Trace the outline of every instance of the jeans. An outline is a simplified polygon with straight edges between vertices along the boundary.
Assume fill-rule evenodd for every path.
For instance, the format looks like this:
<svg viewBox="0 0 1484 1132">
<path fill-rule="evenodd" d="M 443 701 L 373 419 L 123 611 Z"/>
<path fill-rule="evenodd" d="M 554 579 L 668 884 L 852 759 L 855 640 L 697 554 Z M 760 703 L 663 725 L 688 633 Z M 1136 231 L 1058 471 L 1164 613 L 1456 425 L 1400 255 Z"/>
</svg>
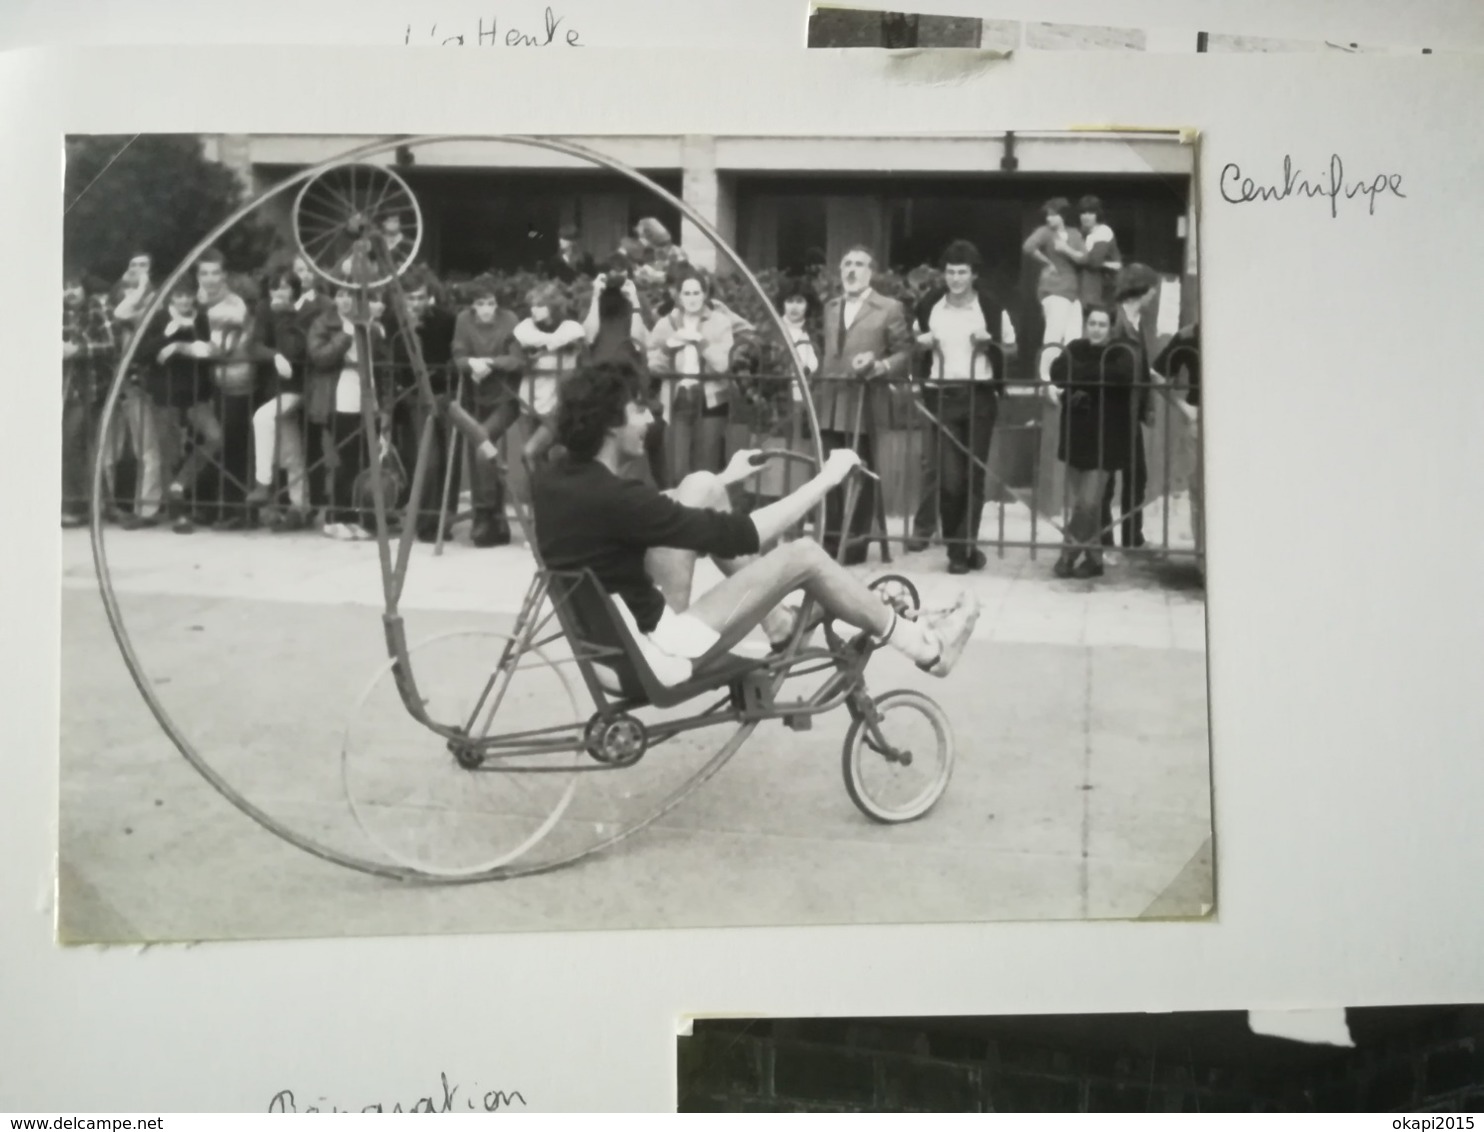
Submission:
<svg viewBox="0 0 1484 1132">
<path fill-rule="evenodd" d="M 91 497 L 91 475 L 95 450 L 98 415 L 97 407 L 85 401 L 68 401 L 64 403 L 62 429 L 62 512 L 69 514 L 83 515 L 87 511 Z"/>
<path fill-rule="evenodd" d="M 1121 518 L 1121 540 L 1124 547 L 1144 546 L 1143 525 L 1143 507 L 1147 486 L 1147 464 L 1143 427 L 1135 424 L 1131 440 L 1131 459 L 1128 465 L 1110 471 L 1101 502 L 1101 541 L 1104 546 L 1114 546 L 1114 524 L 1112 507 L 1116 487 L 1111 471 L 1118 471 Z"/>
<path fill-rule="evenodd" d="M 1084 550 L 1092 561 L 1101 562 L 1103 544 L 1097 538 L 1099 514 L 1105 486 L 1111 479 L 1111 473 L 1103 469 L 1080 470 L 1067 466 L 1065 470 L 1065 484 L 1067 508 L 1069 513 L 1064 529 L 1063 558 L 1071 560 Z"/>
<path fill-rule="evenodd" d="M 962 387 L 929 388 L 925 393 L 926 407 L 939 421 L 944 434 L 936 439 L 938 500 L 942 531 L 951 561 L 968 561 L 977 541 L 985 500 L 986 469 L 998 410 L 998 398 L 994 390 L 965 383 Z"/>
<path fill-rule="evenodd" d="M 117 405 L 107 440 L 105 479 L 110 497 L 115 495 L 116 470 L 126 451 L 132 451 L 138 466 L 134 510 L 141 517 L 152 517 L 160 513 L 164 500 L 165 470 L 175 453 L 178 429 L 171 410 L 154 402 L 144 390 L 135 385 L 128 385 L 124 390 Z"/>
</svg>

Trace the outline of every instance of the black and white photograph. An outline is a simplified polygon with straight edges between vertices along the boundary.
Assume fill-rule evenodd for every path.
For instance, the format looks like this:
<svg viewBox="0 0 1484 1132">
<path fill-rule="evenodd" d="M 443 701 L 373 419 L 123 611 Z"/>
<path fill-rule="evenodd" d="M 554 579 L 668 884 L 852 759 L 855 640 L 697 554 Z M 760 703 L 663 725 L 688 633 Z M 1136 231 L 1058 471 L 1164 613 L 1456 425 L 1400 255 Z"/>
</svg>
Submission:
<svg viewBox="0 0 1484 1132">
<path fill-rule="evenodd" d="M 1178 121 L 1165 130 L 1002 131 L 965 136 L 109 134 L 65 138 L 62 355 L 62 643 L 57 935 L 66 944 L 565 930 L 1207 918 L 1216 908 L 1206 630 L 1196 132 Z"/>
<path fill-rule="evenodd" d="M 683 1112 L 830 1112 L 1469 1113 L 1484 1105 L 1484 1007 L 1476 1004 L 1421 1004 L 1252 1013 L 1238 1010 L 915 1017 L 696 1019 L 677 1043 L 678 1109 Z"/>
</svg>

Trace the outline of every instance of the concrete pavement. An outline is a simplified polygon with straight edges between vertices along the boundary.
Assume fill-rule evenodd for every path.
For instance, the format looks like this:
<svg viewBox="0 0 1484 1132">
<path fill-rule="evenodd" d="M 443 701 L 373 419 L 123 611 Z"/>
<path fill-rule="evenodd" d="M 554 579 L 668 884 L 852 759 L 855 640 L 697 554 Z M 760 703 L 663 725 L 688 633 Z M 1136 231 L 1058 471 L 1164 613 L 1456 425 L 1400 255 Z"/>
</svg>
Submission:
<svg viewBox="0 0 1484 1132">
<path fill-rule="evenodd" d="M 923 676 L 892 653 L 872 660 L 871 690 L 918 686 L 943 704 L 955 726 L 959 755 L 954 779 L 939 806 L 922 822 L 888 828 L 868 822 L 851 804 L 841 783 L 840 744 L 848 717 L 837 711 L 803 734 L 765 723 L 716 777 L 653 826 L 609 851 L 552 874 L 476 886 L 426 887 L 391 882 L 327 864 L 279 840 L 227 803 L 173 748 L 134 689 L 104 620 L 85 532 L 64 532 L 61 910 L 62 936 L 73 942 L 670 926 L 716 926 L 1200 915 L 1213 901 L 1204 616 L 1200 590 L 1162 580 L 1154 567 L 1121 565 L 1098 584 L 1053 580 L 1048 556 L 1009 552 L 966 580 L 945 575 L 941 550 L 897 559 L 933 605 L 967 582 L 979 592 L 985 615 L 959 669 L 945 682 Z M 345 803 L 339 748 L 353 705 L 385 658 L 380 626 L 381 586 L 374 543 L 340 543 L 314 536 L 109 531 L 106 538 L 112 577 L 133 643 L 168 711 L 220 774 L 275 818 L 341 851 L 376 857 Z M 440 557 L 418 545 L 403 600 L 411 639 L 452 630 L 507 630 L 530 578 L 531 556 L 521 547 L 477 551 L 458 541 Z M 568 817 L 616 824 L 681 784 L 717 749 L 719 731 L 665 743 L 630 770 L 582 777 Z M 356 717 L 382 747 L 368 772 L 383 792 L 425 791 L 437 820 L 477 831 L 468 776 L 408 777 L 419 735 L 382 688 Z M 456 652 L 415 670 L 429 695 L 452 694 L 472 667 Z M 541 849 L 560 847 L 562 828 Z"/>
</svg>

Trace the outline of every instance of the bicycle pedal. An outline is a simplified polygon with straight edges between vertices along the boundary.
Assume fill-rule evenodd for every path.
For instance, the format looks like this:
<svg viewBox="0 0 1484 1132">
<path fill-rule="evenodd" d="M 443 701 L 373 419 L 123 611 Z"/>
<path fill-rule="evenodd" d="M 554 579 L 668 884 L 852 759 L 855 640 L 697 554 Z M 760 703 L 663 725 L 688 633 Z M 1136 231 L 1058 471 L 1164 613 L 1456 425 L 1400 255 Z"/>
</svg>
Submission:
<svg viewBox="0 0 1484 1132">
<path fill-rule="evenodd" d="M 813 714 L 803 713 L 784 716 L 783 721 L 786 727 L 797 732 L 806 732 L 812 730 L 813 722 Z"/>
</svg>

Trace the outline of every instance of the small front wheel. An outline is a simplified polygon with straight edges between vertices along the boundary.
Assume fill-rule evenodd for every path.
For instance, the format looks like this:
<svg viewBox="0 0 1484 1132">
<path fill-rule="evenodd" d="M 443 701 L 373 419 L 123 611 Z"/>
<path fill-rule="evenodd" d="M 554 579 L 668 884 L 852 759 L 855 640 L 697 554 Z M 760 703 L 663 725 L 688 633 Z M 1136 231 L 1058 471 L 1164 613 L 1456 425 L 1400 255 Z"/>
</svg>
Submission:
<svg viewBox="0 0 1484 1132">
<path fill-rule="evenodd" d="M 930 697 L 916 690 L 897 689 L 874 698 L 870 708 L 853 720 L 844 740 L 842 766 L 846 789 L 853 803 L 871 820 L 891 824 L 907 822 L 924 816 L 938 801 L 948 786 L 956 753 L 952 728 L 942 708 Z"/>
</svg>

